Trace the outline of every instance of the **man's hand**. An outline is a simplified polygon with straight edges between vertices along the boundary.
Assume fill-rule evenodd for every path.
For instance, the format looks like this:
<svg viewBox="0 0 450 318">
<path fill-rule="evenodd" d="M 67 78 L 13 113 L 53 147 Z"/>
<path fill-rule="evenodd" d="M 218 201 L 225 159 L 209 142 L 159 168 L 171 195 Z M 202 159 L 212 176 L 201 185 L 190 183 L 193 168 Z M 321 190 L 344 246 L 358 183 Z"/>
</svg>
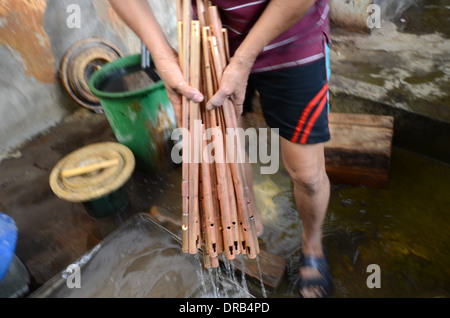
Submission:
<svg viewBox="0 0 450 318">
<path fill-rule="evenodd" d="M 161 78 L 165 85 L 169 100 L 170 100 L 173 106 L 177 122 L 178 127 L 181 127 L 182 119 L 182 96 L 184 96 L 188 99 L 198 103 L 202 102 L 204 98 L 203 94 L 198 90 L 188 84 L 185 80 L 178 61 L 178 57 L 174 51 L 174 56 L 164 57 L 154 61 L 156 67 Z"/>
<path fill-rule="evenodd" d="M 238 117 L 242 114 L 245 95 L 248 79 L 252 66 L 260 52 L 273 40 L 298 22 L 311 7 L 315 2 L 315 0 L 272 0 L 268 4 L 262 15 L 254 25 L 235 53 L 229 64 L 225 69 L 221 80 L 219 89 L 207 104 L 208 109 L 221 106 L 226 98 L 230 98 L 234 103 L 236 107 L 236 113 Z"/>
<path fill-rule="evenodd" d="M 198 102 L 203 101 L 203 95 L 197 90 L 189 85 L 185 80 L 180 67 L 177 53 L 170 45 L 154 15 L 147 1 L 148 0 L 131 0 L 127 1 L 119 0 L 108 0 L 116 12 L 144 43 L 149 51 L 158 72 L 165 85 L 169 99 L 173 105 L 178 126 L 181 127 L 181 105 L 182 95 L 193 101 Z"/>
<path fill-rule="evenodd" d="M 222 106 L 225 100 L 228 98 L 234 103 L 237 117 L 240 117 L 243 111 L 243 107 L 248 79 L 253 63 L 239 56 L 235 56 L 230 61 L 223 72 L 218 91 L 215 94 L 207 103 L 207 109 L 210 110 Z"/>
</svg>

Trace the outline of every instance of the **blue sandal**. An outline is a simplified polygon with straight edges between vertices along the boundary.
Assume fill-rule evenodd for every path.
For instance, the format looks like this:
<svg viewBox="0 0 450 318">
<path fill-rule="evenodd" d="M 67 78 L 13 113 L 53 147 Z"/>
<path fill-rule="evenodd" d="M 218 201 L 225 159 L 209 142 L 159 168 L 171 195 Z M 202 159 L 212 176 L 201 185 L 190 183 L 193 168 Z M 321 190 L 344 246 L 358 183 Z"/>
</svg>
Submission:
<svg viewBox="0 0 450 318">
<path fill-rule="evenodd" d="M 314 286 L 323 287 L 324 298 L 329 297 L 332 291 L 332 281 L 327 259 L 326 253 L 324 257 L 320 257 L 306 256 L 302 254 L 302 257 L 300 267 L 311 267 L 317 269 L 322 276 L 317 278 L 305 279 L 301 278 L 300 281 L 299 291 L 300 297 L 302 297 L 301 292 L 304 289 Z"/>
</svg>

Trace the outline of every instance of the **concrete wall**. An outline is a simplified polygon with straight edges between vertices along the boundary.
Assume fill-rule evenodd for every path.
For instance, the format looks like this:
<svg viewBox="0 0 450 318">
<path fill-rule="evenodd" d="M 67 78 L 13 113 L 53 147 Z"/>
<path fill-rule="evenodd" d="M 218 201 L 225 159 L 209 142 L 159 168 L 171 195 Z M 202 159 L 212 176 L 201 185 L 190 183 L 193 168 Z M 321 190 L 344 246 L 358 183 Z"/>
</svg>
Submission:
<svg viewBox="0 0 450 318">
<path fill-rule="evenodd" d="M 330 8 L 330 19 L 334 25 L 345 29 L 359 32 L 370 33 L 373 31 L 373 26 L 369 28 L 368 20 L 371 15 L 373 18 L 376 13 L 369 6 L 373 4 L 379 6 L 380 22 L 392 21 L 396 19 L 408 8 L 416 4 L 417 0 L 329 0 Z M 373 23 L 373 19 L 369 20 Z"/>
<path fill-rule="evenodd" d="M 368 6 L 373 3 L 373 0 L 350 0 L 346 1 L 340 0 L 329 0 L 330 8 L 330 19 L 333 24 L 337 26 L 353 30 L 355 31 L 370 32 L 369 28 L 367 26 L 367 19 L 369 15 L 367 11 Z"/>
<path fill-rule="evenodd" d="M 0 160 L 7 157 L 25 141 L 58 123 L 67 115 L 80 108 L 66 93 L 58 77 L 58 72 L 62 58 L 68 49 L 78 41 L 94 36 L 99 37 L 115 45 L 126 55 L 138 53 L 140 42 L 134 34 L 120 19 L 111 8 L 107 0 L 1 0 L 0 6 Z M 149 0 L 156 13 L 158 20 L 164 24 L 172 43 L 176 43 L 176 27 L 175 0 Z M 68 19 L 75 11 L 67 11 L 70 4 L 78 5 L 80 14 L 80 28 L 70 28 L 67 23 Z"/>
</svg>

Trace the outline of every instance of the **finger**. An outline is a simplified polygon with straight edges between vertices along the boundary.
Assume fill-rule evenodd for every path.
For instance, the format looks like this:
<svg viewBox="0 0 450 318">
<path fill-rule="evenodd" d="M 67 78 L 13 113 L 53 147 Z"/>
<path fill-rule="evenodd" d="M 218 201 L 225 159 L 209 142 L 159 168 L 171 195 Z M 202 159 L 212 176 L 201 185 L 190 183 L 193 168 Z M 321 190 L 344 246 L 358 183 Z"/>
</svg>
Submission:
<svg viewBox="0 0 450 318">
<path fill-rule="evenodd" d="M 207 109 L 210 110 L 222 106 L 225 100 L 229 97 L 228 94 L 225 93 L 224 90 L 219 89 L 216 93 L 208 102 L 206 106 Z"/>
<path fill-rule="evenodd" d="M 187 83 L 185 82 L 181 82 L 176 86 L 176 91 L 190 100 L 194 101 L 195 103 L 199 103 L 203 101 L 204 97 L 202 93 L 197 89 L 191 86 L 187 85 Z"/>
<path fill-rule="evenodd" d="M 243 112 L 244 98 L 240 98 L 235 96 L 236 95 L 232 95 L 231 97 L 231 101 L 232 101 L 234 106 L 237 119 L 239 119 Z"/>
<path fill-rule="evenodd" d="M 236 118 L 239 119 L 243 112 L 243 105 L 242 103 L 240 104 L 235 104 L 235 106 Z"/>
</svg>

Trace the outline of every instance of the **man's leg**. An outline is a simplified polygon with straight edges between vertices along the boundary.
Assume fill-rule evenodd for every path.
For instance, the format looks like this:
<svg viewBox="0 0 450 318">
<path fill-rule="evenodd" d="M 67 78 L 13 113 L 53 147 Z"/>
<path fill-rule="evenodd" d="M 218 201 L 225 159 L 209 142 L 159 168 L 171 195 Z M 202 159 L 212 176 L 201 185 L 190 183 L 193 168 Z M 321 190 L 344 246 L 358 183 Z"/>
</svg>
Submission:
<svg viewBox="0 0 450 318">
<path fill-rule="evenodd" d="M 322 228 L 328 207 L 330 192 L 330 183 L 325 168 L 324 143 L 305 145 L 294 143 L 281 137 L 281 146 L 282 156 L 285 167 L 292 179 L 294 184 L 294 195 L 296 204 L 303 224 L 302 245 L 302 253 L 309 256 L 323 257 L 324 253 L 322 246 Z M 304 278 L 315 278 L 321 276 L 317 269 L 311 268 L 300 268 L 300 275 Z M 319 286 L 313 287 L 301 292 L 304 297 L 320 297 L 323 293 Z"/>
</svg>

